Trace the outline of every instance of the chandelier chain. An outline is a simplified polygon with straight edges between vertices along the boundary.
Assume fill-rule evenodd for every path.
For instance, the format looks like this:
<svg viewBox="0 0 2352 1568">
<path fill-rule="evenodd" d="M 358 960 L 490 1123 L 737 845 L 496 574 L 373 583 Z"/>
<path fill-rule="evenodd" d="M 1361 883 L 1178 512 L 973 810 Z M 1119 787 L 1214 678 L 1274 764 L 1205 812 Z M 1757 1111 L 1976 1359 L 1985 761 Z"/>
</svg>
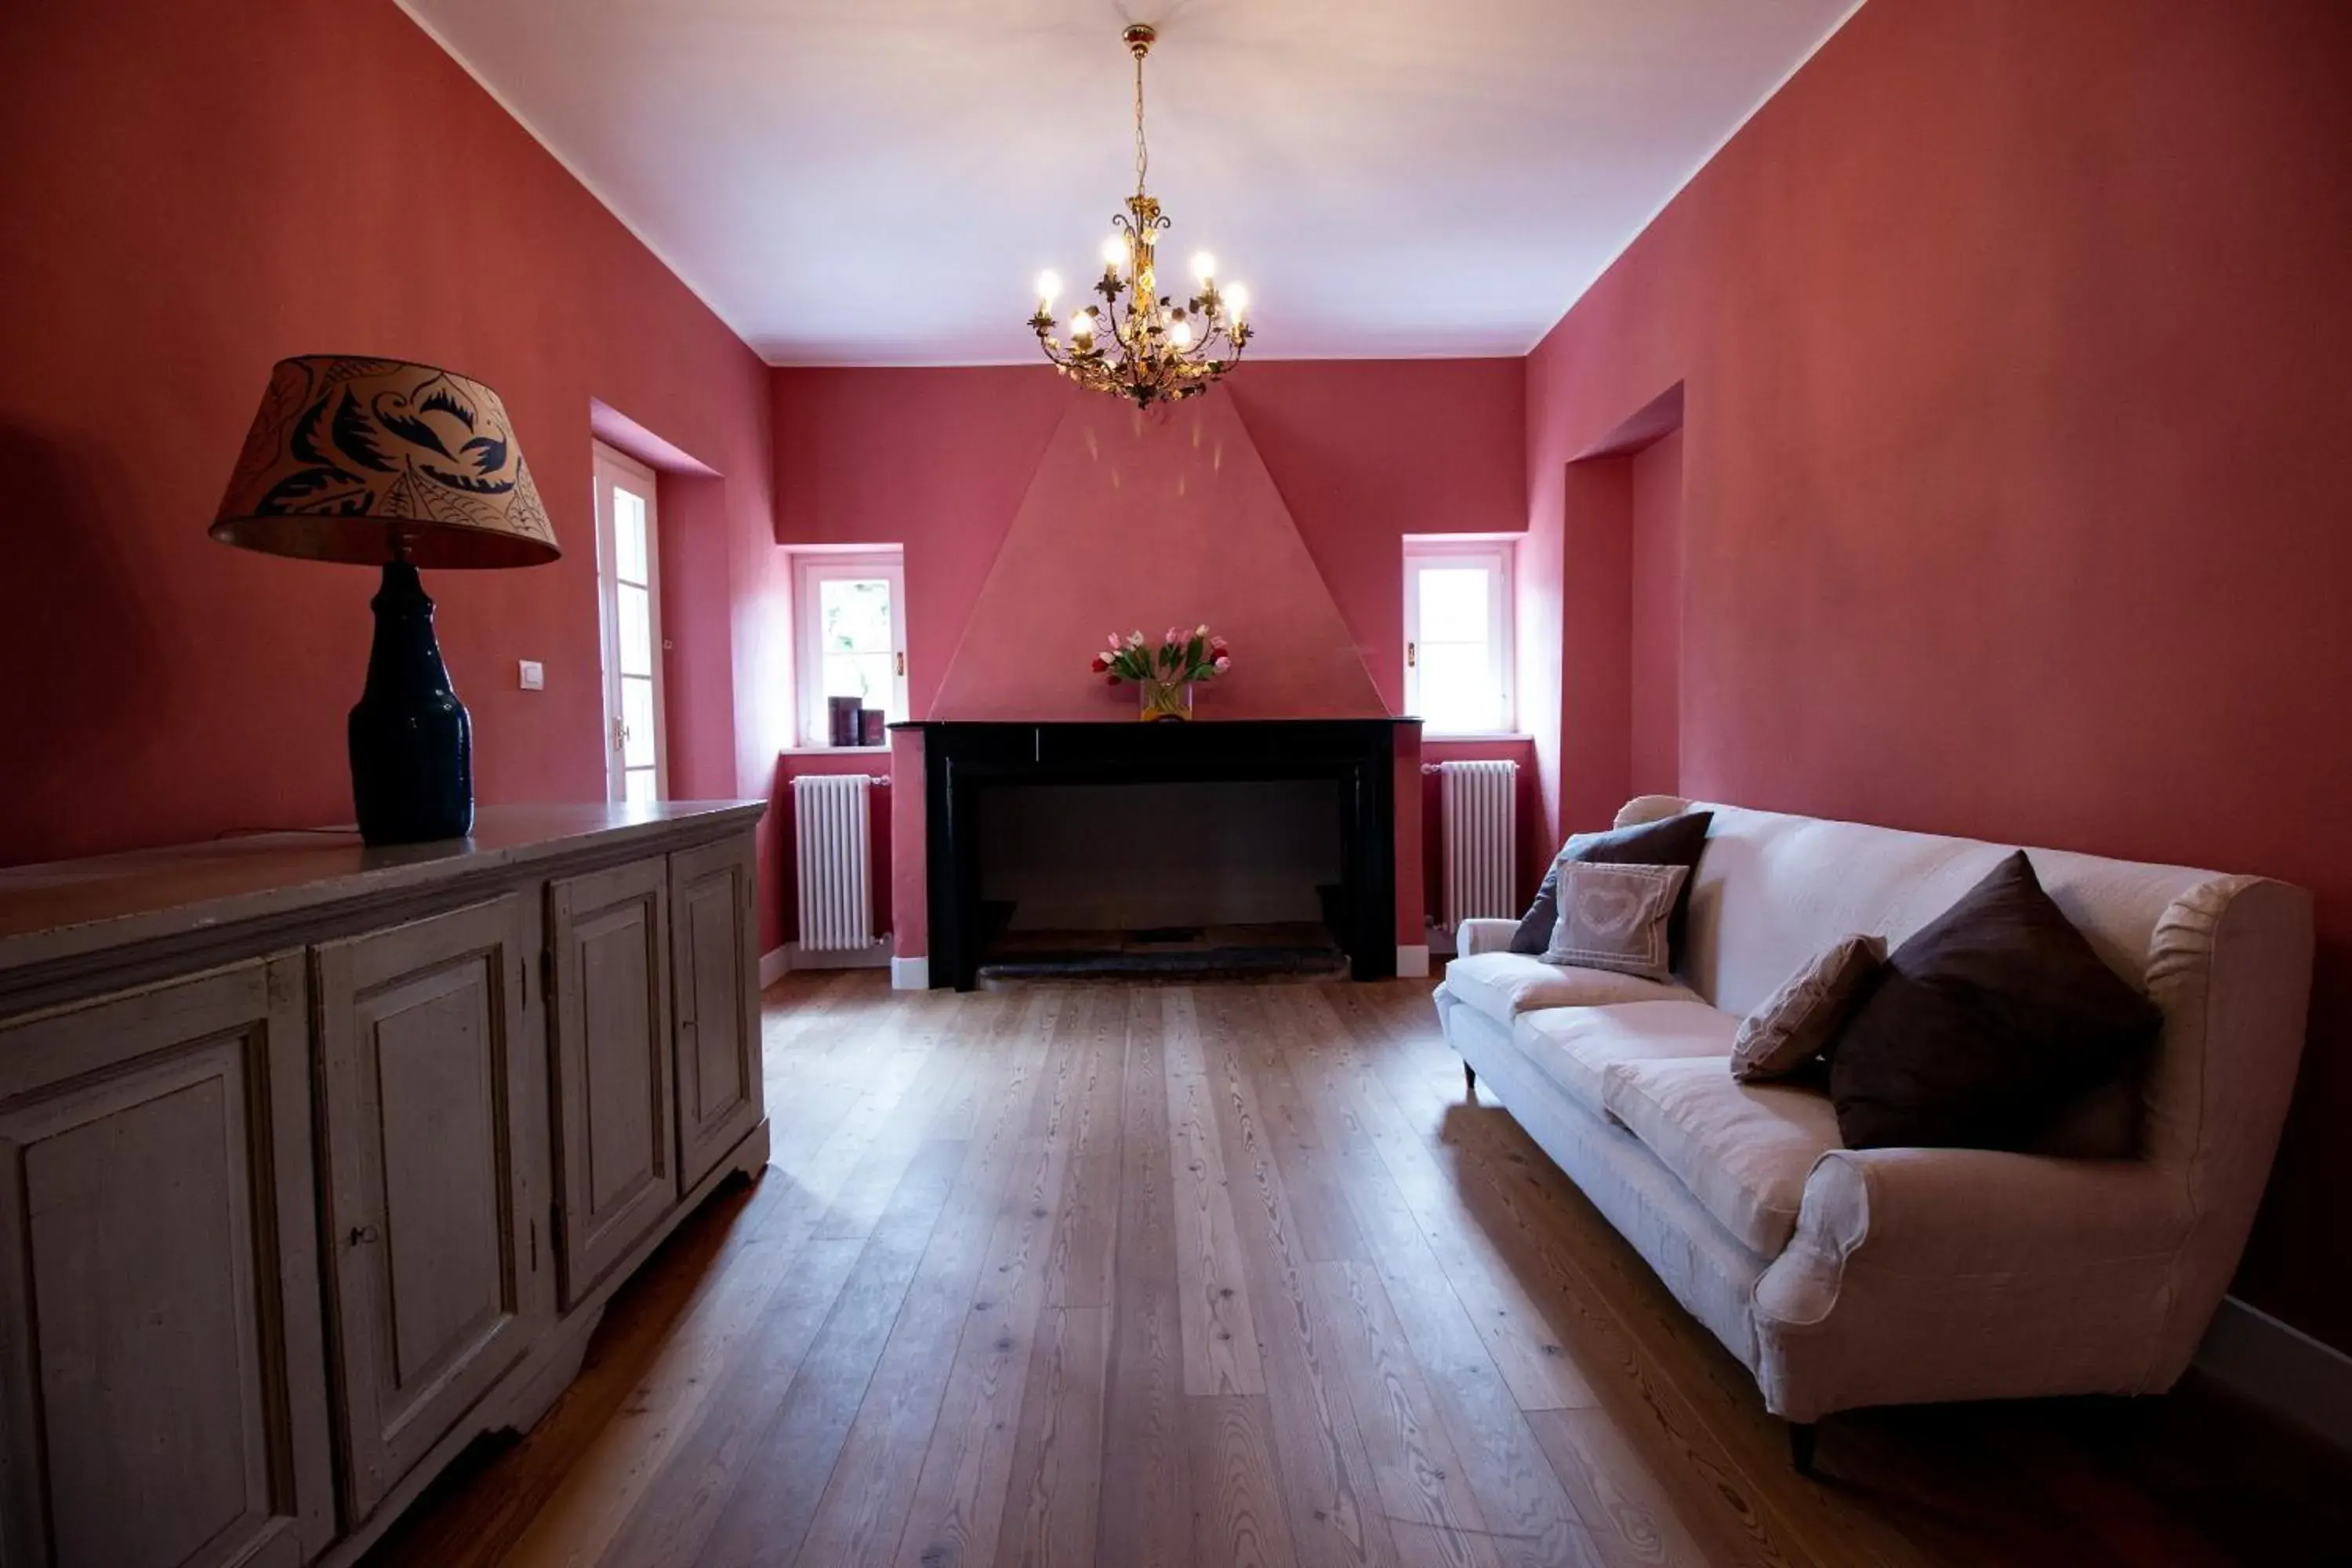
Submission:
<svg viewBox="0 0 2352 1568">
<path fill-rule="evenodd" d="M 1144 129 L 1144 89 L 1143 85 L 1144 52 L 1139 48 L 1134 51 L 1135 68 L 1135 84 L 1134 96 L 1137 193 L 1139 196 L 1145 193 L 1148 155 Z"/>
</svg>

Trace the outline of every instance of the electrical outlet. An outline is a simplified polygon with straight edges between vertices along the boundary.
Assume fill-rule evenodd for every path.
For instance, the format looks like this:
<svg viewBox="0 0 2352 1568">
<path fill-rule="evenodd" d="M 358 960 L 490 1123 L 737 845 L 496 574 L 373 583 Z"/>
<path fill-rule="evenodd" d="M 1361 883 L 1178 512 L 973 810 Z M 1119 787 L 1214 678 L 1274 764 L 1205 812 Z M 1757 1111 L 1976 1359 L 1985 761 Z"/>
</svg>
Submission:
<svg viewBox="0 0 2352 1568">
<path fill-rule="evenodd" d="M 520 688 L 526 690 L 541 690 L 544 687 L 544 665 L 539 660 L 525 659 L 520 661 Z"/>
</svg>

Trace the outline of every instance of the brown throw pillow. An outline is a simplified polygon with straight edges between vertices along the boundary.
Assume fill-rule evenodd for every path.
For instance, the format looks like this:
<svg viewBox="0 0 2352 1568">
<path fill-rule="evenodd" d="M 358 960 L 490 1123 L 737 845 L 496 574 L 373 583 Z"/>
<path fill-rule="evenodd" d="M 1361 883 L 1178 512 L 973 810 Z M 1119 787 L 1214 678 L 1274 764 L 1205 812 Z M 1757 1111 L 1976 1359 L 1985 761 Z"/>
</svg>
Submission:
<svg viewBox="0 0 2352 1568">
<path fill-rule="evenodd" d="M 1842 1136 L 1849 1147 L 1922 1146 L 2028 1150 L 2087 1095 L 2137 1068 L 2160 1026 L 2161 1014 L 2145 995 L 2109 969 L 2042 889 L 2024 852 L 2018 852 L 1893 953 L 1880 980 L 1830 1046 L 1832 1093 Z"/>
<path fill-rule="evenodd" d="M 1742 1022 L 1735 1037 L 1730 1062 L 1731 1075 L 1746 1082 L 1788 1077 L 1817 1056 L 1829 1042 L 1885 961 L 1887 949 L 1883 937 L 1853 935 L 1833 945 L 1796 973 Z"/>
<path fill-rule="evenodd" d="M 1700 811 L 1606 832 L 1572 836 L 1558 855 L 1509 944 L 1509 952 L 1541 956 L 1549 943 L 1558 917 L 1557 889 L 1561 866 L 1569 862 L 1685 867 L 1692 869 L 1692 878 L 1685 880 L 1668 923 L 1669 967 L 1681 967 L 1691 882 L 1705 847 L 1712 813 Z"/>
<path fill-rule="evenodd" d="M 1671 979 L 1668 926 L 1678 895 L 1689 874 L 1685 867 L 1565 862 L 1557 884 L 1558 913 L 1550 941 L 1541 956 L 1545 963 L 1609 971 L 1664 982 Z"/>
</svg>

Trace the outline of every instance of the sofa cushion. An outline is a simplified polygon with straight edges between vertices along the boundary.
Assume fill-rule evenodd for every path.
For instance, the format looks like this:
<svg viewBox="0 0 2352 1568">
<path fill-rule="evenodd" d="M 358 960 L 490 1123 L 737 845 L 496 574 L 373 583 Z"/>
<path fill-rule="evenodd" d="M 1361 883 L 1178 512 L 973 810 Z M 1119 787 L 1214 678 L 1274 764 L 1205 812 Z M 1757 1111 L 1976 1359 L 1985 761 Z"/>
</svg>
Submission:
<svg viewBox="0 0 2352 1568">
<path fill-rule="evenodd" d="M 1532 1009 L 1601 1005 L 1633 1002 L 1689 1000 L 1694 994 L 1680 985 L 1599 970 L 1549 964 L 1536 957 L 1511 952 L 1486 952 L 1453 961 L 1446 965 L 1444 986 L 1457 1000 L 1508 1027 L 1517 1015 Z"/>
<path fill-rule="evenodd" d="M 1684 1058 L 1618 1061 L 1605 1069 L 1603 1093 L 1604 1107 L 1650 1150 L 1734 1237 L 1763 1257 L 1775 1257 L 1786 1247 L 1794 1231 L 1807 1175 L 1821 1154 L 1842 1147 L 1834 1106 L 1819 1089 L 1788 1083 L 1743 1083 L 1732 1078 L 1725 1059 Z"/>
<path fill-rule="evenodd" d="M 1731 1067 L 1733 1076 L 1747 1082 L 1787 1077 L 1807 1065 L 1819 1055 L 1864 994 L 1886 958 L 1886 943 L 1880 937 L 1855 935 L 1843 940 L 1816 957 L 1742 1022 L 1733 1048 Z"/>
<path fill-rule="evenodd" d="M 1697 867 L 1706 846 L 1711 812 L 1696 811 L 1657 821 L 1640 823 L 1605 832 L 1571 836 L 1556 857 L 1510 944 L 1512 951 L 1532 955 L 1542 953 L 1549 946 L 1559 914 L 1557 893 L 1562 862 Z M 1686 878 L 1677 894 L 1668 929 L 1670 967 L 1678 970 L 1682 963 L 1693 879 Z"/>
<path fill-rule="evenodd" d="M 2041 887 L 2025 853 L 2008 857 L 1968 895 L 1895 951 L 1881 981 L 1831 1043 L 1832 1089 L 1844 1138 L 1855 1149 L 1896 1146 L 2026 1149 L 2073 1103 L 2135 1065 L 2155 1037 L 2162 1017 L 2153 1003 L 2111 971 Z M 2126 1156 L 2129 1145 L 2101 1152 Z"/>
<path fill-rule="evenodd" d="M 1614 1064 L 1634 1061 L 1697 1058 L 1707 1058 L 1727 1078 L 1727 1058 L 1739 1020 L 1694 999 L 1526 1011 L 1520 1014 L 1511 1035 L 1516 1048 L 1591 1116 L 1607 1117 L 1602 1074 Z"/>
<path fill-rule="evenodd" d="M 1542 959 L 1546 963 L 1633 974 L 1663 984 L 1672 982 L 1666 929 L 1680 889 L 1689 876 L 1686 867 L 1564 862 L 1556 868 L 1558 919 Z"/>
</svg>

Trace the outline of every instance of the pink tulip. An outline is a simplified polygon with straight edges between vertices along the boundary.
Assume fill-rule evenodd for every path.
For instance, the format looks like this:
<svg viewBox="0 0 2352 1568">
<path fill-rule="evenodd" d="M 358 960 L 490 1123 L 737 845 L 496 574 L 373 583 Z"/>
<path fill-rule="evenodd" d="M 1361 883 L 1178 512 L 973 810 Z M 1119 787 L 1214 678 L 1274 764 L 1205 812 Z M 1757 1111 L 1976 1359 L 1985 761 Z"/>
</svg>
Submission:
<svg viewBox="0 0 2352 1568">
<path fill-rule="evenodd" d="M 1195 629 L 1194 635 L 1198 637 L 1206 637 L 1209 629 L 1205 624 L 1201 624 Z"/>
<path fill-rule="evenodd" d="M 1212 651 L 1220 654 L 1223 653 L 1229 646 L 1226 639 L 1221 636 L 1210 638 L 1208 645 Z"/>
<path fill-rule="evenodd" d="M 1221 656 L 1214 660 L 1213 668 L 1216 671 L 1223 673 L 1230 668 L 1231 661 L 1229 658 Z"/>
</svg>

